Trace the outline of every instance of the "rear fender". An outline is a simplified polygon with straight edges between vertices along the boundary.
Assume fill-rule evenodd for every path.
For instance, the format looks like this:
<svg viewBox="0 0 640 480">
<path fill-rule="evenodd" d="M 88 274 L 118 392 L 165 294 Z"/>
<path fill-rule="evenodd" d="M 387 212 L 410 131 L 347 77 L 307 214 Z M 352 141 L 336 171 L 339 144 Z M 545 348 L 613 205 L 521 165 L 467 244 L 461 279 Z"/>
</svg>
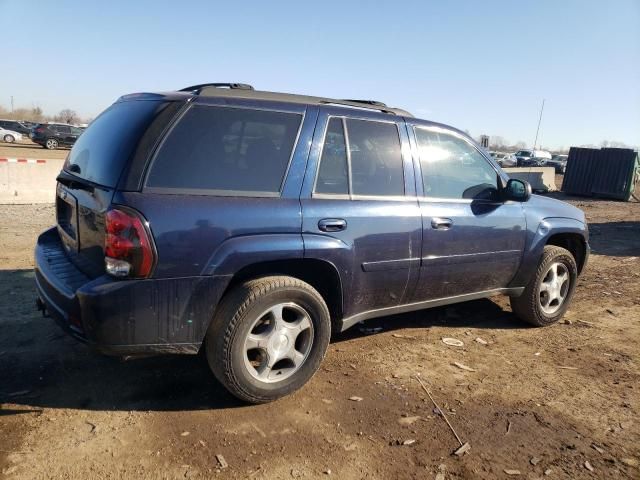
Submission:
<svg viewBox="0 0 640 480">
<path fill-rule="evenodd" d="M 232 275 L 248 265 L 270 261 L 299 259 L 303 258 L 303 242 L 301 234 L 262 234 L 230 238 L 222 243 L 213 253 L 202 272 L 202 275 Z"/>
</svg>

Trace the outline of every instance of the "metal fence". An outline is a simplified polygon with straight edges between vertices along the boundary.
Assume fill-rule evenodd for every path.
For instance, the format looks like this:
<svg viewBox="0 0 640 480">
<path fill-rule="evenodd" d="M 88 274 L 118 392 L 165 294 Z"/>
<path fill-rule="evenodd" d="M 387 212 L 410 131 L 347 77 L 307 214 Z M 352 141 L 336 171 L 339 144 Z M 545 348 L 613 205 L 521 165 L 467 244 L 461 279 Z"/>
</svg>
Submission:
<svg viewBox="0 0 640 480">
<path fill-rule="evenodd" d="M 634 188 L 640 177 L 640 167 L 638 161 L 638 153 L 631 149 L 611 148 L 596 149 L 571 147 L 562 186 L 562 191 L 569 194 L 610 198 L 628 201 L 634 193 Z"/>
</svg>

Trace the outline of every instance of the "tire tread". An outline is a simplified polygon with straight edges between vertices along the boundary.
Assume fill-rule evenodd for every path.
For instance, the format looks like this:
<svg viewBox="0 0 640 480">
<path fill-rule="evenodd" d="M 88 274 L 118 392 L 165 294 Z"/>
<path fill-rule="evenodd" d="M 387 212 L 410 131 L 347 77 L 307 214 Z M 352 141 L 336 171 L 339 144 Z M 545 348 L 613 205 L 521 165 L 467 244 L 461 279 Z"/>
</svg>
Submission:
<svg viewBox="0 0 640 480">
<path fill-rule="evenodd" d="M 231 367 L 232 357 L 231 348 L 238 330 L 237 326 L 244 318 L 245 313 L 255 301 L 273 291 L 283 288 L 295 288 L 303 290 L 312 295 L 315 299 L 326 311 L 327 318 L 329 314 L 323 298 L 312 286 L 294 277 L 281 275 L 264 277 L 251 280 L 237 286 L 227 295 L 223 299 L 220 306 L 215 315 L 207 336 L 207 354 L 210 366 L 215 376 L 229 391 L 242 400 L 255 404 L 268 402 L 275 399 L 271 396 L 259 396 L 248 392 L 242 388 Z M 318 365 L 322 360 L 324 354 L 319 358 Z M 231 318 L 227 323 L 226 318 Z M 318 369 L 315 365 L 314 371 Z M 210 341 L 214 345 L 209 345 Z"/>
</svg>

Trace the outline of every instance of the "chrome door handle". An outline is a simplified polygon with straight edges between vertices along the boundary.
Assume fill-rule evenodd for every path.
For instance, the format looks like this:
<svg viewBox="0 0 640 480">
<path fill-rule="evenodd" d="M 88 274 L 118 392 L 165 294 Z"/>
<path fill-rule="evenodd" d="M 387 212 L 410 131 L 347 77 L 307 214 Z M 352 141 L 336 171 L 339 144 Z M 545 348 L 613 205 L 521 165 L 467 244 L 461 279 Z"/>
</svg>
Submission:
<svg viewBox="0 0 640 480">
<path fill-rule="evenodd" d="M 448 218 L 435 217 L 431 219 L 431 225 L 433 229 L 442 230 L 447 230 L 451 228 L 453 224 L 452 220 Z"/>
<path fill-rule="evenodd" d="M 325 219 L 321 219 L 318 223 L 318 227 L 321 231 L 328 232 L 334 232 L 346 230 L 347 224 L 346 220 L 342 219 L 330 218 Z"/>
</svg>

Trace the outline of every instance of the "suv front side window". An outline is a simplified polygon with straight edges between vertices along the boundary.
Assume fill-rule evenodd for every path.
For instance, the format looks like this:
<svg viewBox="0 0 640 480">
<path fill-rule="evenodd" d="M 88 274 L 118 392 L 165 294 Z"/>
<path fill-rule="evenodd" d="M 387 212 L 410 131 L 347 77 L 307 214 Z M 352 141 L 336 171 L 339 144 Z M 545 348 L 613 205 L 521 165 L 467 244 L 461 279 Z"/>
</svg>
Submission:
<svg viewBox="0 0 640 480">
<path fill-rule="evenodd" d="M 438 129 L 426 129 L 417 127 L 415 131 L 419 151 L 422 174 L 424 196 L 443 199 L 498 200 L 498 174 L 489 163 L 472 144 L 456 134 Z"/>
<path fill-rule="evenodd" d="M 399 135 L 396 124 L 376 121 L 331 117 L 328 124 L 316 182 L 315 193 L 324 194 L 350 194 L 356 196 L 404 196 L 404 183 L 403 162 Z"/>
<path fill-rule="evenodd" d="M 185 114 L 167 136 L 154 160 L 146 182 L 148 188 L 188 190 L 211 194 L 231 195 L 240 194 L 278 194 L 281 190 L 302 119 L 302 114 L 254 109 L 195 105 Z"/>
</svg>

